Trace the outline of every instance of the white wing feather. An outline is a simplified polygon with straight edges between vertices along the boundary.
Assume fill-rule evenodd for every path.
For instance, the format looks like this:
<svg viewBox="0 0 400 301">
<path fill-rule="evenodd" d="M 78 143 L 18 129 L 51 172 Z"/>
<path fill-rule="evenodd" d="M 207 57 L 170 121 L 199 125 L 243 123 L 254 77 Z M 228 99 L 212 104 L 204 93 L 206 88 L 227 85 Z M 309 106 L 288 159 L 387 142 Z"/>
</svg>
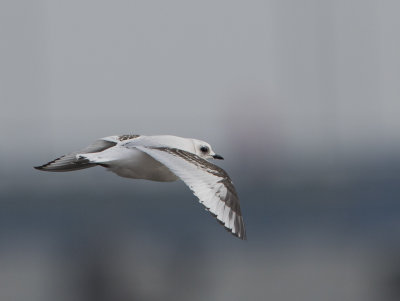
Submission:
<svg viewBox="0 0 400 301">
<path fill-rule="evenodd" d="M 134 146 L 138 149 L 146 153 L 164 165 L 177 176 L 193 191 L 194 195 L 198 197 L 200 202 L 221 222 L 232 234 L 242 239 L 246 239 L 246 234 L 237 194 L 231 180 L 225 171 L 194 154 L 178 149 L 163 147 L 156 147 Z"/>
</svg>

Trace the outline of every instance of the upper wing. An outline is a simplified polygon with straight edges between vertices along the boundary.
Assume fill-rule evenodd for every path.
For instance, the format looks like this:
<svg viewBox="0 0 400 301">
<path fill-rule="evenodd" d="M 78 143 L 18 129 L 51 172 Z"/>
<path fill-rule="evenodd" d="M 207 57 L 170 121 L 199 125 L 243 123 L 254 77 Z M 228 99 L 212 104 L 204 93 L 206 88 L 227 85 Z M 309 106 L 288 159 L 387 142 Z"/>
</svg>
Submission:
<svg viewBox="0 0 400 301">
<path fill-rule="evenodd" d="M 99 152 L 114 146 L 119 142 L 112 136 L 100 139 L 96 141 L 92 144 L 85 148 L 79 151 L 68 154 L 60 157 L 41 166 L 35 167 L 37 169 L 47 171 L 53 171 L 57 172 L 77 170 L 94 166 L 97 164 L 88 163 L 87 160 L 77 160 L 76 157 L 77 154 L 86 153 L 90 153 Z"/>
<path fill-rule="evenodd" d="M 240 208 L 238 196 L 231 180 L 225 171 L 217 166 L 212 164 L 196 155 L 189 152 L 174 148 L 160 147 L 152 147 L 136 146 L 136 148 L 146 153 L 163 164 L 177 176 L 181 178 L 185 184 L 189 187 L 198 198 L 201 203 L 234 235 L 242 239 L 246 239 L 246 234 L 243 220 Z"/>
<path fill-rule="evenodd" d="M 104 150 L 114 146 L 123 141 L 128 140 L 135 139 L 141 136 L 139 135 L 128 134 L 128 135 L 119 135 L 110 136 L 99 139 L 90 145 L 83 149 L 60 157 L 41 166 L 34 167 L 37 169 L 45 171 L 53 171 L 57 172 L 70 171 L 82 169 L 94 166 L 97 164 L 90 163 L 84 159 L 77 159 L 75 155 L 82 154 L 93 153 L 100 152 Z"/>
</svg>

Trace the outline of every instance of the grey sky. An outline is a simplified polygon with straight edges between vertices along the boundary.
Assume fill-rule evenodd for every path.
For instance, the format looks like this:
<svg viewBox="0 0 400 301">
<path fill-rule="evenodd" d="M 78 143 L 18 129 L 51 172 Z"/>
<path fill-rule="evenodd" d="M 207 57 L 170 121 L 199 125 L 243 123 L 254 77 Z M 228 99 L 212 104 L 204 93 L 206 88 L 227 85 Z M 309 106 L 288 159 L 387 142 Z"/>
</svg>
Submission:
<svg viewBox="0 0 400 301">
<path fill-rule="evenodd" d="M 359 148 L 389 148 L 398 145 L 400 134 L 399 68 L 400 22 L 396 13 L 400 7 L 397 1 L 275 1 L 157 1 L 2 1 L 0 5 L 1 61 L 0 82 L 2 107 L 0 132 L 9 142 L 1 148 L 11 156 L 4 161 L 11 162 L 14 154 L 24 152 L 20 147 L 28 142 L 32 152 L 62 153 L 99 136 L 128 132 L 149 134 L 168 133 L 205 139 L 225 150 L 238 142 L 238 133 L 247 135 L 242 141 L 261 139 L 248 150 L 263 156 L 272 144 L 278 153 L 316 156 L 332 152 L 349 154 L 358 152 Z"/>
<path fill-rule="evenodd" d="M 362 0 L 171 1 L 1 0 L 0 5 L 0 145 L 0 262 L 1 296 L 12 296 L 17 300 L 52 300 L 94 300 L 123 297 L 175 300 L 262 300 L 321 300 L 328 296 L 341 300 L 366 300 L 382 295 L 399 301 L 399 212 L 400 84 L 400 1 Z M 183 183 L 157 183 L 119 178 L 97 167 L 74 173 L 41 173 L 32 168 L 67 152 L 79 149 L 98 137 L 126 133 L 151 134 L 167 133 L 207 140 L 226 160 L 217 163 L 231 175 L 239 194 L 249 236 L 248 244 L 239 245 L 212 220 Z"/>
</svg>

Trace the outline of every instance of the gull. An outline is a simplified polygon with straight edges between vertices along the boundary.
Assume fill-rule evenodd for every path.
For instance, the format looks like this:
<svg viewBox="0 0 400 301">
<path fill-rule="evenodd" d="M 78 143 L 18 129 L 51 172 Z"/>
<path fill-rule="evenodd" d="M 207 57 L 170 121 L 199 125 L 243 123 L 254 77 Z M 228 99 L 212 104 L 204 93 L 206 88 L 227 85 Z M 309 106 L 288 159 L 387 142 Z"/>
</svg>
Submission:
<svg viewBox="0 0 400 301">
<path fill-rule="evenodd" d="M 96 166 L 102 166 L 122 177 L 163 182 L 171 182 L 180 179 L 185 183 L 204 206 L 227 230 L 240 239 L 246 239 L 246 233 L 237 193 L 232 181 L 224 170 L 206 160 L 209 159 L 223 159 L 223 157 L 215 153 L 209 144 L 200 140 L 167 135 L 152 136 L 136 135 L 117 135 L 101 138 L 82 150 L 65 155 L 36 168 L 43 171 L 58 172 L 73 171 Z"/>
</svg>

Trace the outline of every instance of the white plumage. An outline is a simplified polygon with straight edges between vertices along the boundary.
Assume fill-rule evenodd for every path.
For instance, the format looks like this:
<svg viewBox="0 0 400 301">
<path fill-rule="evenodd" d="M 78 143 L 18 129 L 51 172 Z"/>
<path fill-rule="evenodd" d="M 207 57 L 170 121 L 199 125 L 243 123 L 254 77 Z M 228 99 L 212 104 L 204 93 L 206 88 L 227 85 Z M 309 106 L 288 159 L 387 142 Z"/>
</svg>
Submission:
<svg viewBox="0 0 400 301">
<path fill-rule="evenodd" d="M 208 143 L 199 140 L 166 135 L 156 136 L 122 135 L 120 136 L 111 136 L 100 139 L 83 150 L 63 156 L 37 168 L 46 171 L 70 171 L 100 165 L 106 168 L 120 176 L 137 179 L 145 179 L 155 181 L 174 181 L 180 178 L 192 191 L 209 212 L 213 214 L 222 225 L 233 234 L 241 239 L 245 239 L 246 235 L 238 197 L 235 189 L 231 180 L 225 171 L 206 160 L 213 158 L 222 160 L 222 157 L 216 154 Z"/>
</svg>

